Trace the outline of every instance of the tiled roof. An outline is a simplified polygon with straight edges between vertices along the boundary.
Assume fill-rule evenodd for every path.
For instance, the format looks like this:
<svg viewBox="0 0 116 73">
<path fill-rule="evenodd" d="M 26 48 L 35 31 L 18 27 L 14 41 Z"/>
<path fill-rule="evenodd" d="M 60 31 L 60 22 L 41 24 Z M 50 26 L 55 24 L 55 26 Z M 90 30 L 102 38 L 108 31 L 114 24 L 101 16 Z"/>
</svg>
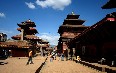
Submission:
<svg viewBox="0 0 116 73">
<path fill-rule="evenodd" d="M 31 39 L 40 40 L 40 38 L 34 35 L 26 35 L 26 37 L 25 35 L 26 39 Z"/>
<path fill-rule="evenodd" d="M 26 27 L 36 27 L 35 23 L 33 22 L 29 19 L 29 20 L 22 22 L 20 23 L 22 24 L 16 24 L 20 27 L 23 27 L 21 26 Z"/>
<path fill-rule="evenodd" d="M 49 44 L 37 44 L 37 47 L 47 47 L 45 48 L 49 47 Z"/>
<path fill-rule="evenodd" d="M 32 22 L 30 19 L 21 23 L 27 23 L 34 24 L 36 23 Z"/>
<path fill-rule="evenodd" d="M 21 39 L 21 34 L 13 36 L 10 38 L 15 39 L 19 39 L 17 40 Z"/>
<path fill-rule="evenodd" d="M 31 31 L 32 30 L 37 30 L 35 28 L 31 27 L 29 27 Z"/>
<path fill-rule="evenodd" d="M 25 37 L 26 39 L 30 39 L 31 41 L 31 39 L 36 40 L 40 40 L 40 38 L 34 35 L 26 35 Z M 15 35 L 17 36 L 12 36 L 13 39 L 20 39 L 21 37 L 21 35 Z"/>
<path fill-rule="evenodd" d="M 32 45 L 28 44 L 28 42 L 26 41 L 10 41 L 6 42 L 0 42 L 0 47 L 13 47 L 24 48 L 28 48 Z"/>
<path fill-rule="evenodd" d="M 47 48 L 45 49 L 47 50 L 53 50 L 53 48 L 49 47 Z"/>
<path fill-rule="evenodd" d="M 102 6 L 102 9 L 107 9 L 116 8 L 116 0 L 109 0 L 106 4 Z"/>
<path fill-rule="evenodd" d="M 29 27 L 29 30 L 37 30 L 35 28 L 31 27 Z M 20 27 L 16 29 L 20 31 L 22 29 Z"/>
<path fill-rule="evenodd" d="M 49 42 L 45 40 L 41 40 L 41 42 L 45 43 L 49 43 Z"/>
<path fill-rule="evenodd" d="M 78 25 L 61 25 L 61 27 L 85 27 L 83 28 L 88 27 L 90 26 Z"/>
<path fill-rule="evenodd" d="M 104 23 L 108 21 L 113 22 L 111 21 L 116 21 L 116 16 L 115 18 L 116 12 L 114 12 L 110 14 L 107 14 L 105 18 L 104 18 L 95 24 L 88 28 L 83 31 L 79 36 L 80 36 L 85 34 L 86 36 L 86 33 L 90 31 L 95 30 L 96 27 L 97 29 L 101 27 L 102 24 L 102 27 Z M 109 24 L 109 26 L 110 26 L 110 25 Z"/>
<path fill-rule="evenodd" d="M 75 38 L 76 36 L 77 35 L 74 35 L 70 36 L 60 36 L 63 38 Z"/>
<path fill-rule="evenodd" d="M 50 43 L 46 40 L 44 40 L 40 38 L 40 41 L 37 42 L 44 44 L 45 43 Z"/>
<path fill-rule="evenodd" d="M 24 31 L 27 33 L 37 33 L 39 32 L 35 29 L 37 28 L 31 27 L 30 26 L 27 30 L 27 27 Z M 21 32 L 21 28 L 19 28 L 21 27 L 17 28 L 17 30 Z"/>
</svg>

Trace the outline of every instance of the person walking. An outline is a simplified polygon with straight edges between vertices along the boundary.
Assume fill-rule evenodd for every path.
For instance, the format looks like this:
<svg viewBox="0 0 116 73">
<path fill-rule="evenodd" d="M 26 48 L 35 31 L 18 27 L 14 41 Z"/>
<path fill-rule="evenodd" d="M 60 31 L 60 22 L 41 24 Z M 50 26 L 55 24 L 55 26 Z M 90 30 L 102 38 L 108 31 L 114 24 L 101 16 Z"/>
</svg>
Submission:
<svg viewBox="0 0 116 73">
<path fill-rule="evenodd" d="M 61 61 L 64 61 L 64 54 L 62 52 L 61 57 Z"/>
<path fill-rule="evenodd" d="M 30 61 L 30 65 L 31 64 L 34 64 L 32 60 L 32 51 L 29 52 L 29 57 L 28 61 L 26 65 L 28 65 Z"/>
<path fill-rule="evenodd" d="M 54 56 L 50 55 L 50 62 L 53 62 L 53 57 Z"/>
</svg>

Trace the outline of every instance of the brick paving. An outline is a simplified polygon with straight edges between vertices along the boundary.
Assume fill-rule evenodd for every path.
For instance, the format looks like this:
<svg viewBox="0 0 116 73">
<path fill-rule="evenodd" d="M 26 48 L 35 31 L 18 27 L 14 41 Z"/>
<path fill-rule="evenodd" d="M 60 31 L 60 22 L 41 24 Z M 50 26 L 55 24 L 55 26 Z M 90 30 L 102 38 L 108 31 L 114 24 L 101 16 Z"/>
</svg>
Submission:
<svg viewBox="0 0 116 73">
<path fill-rule="evenodd" d="M 26 64 L 28 60 L 28 58 L 26 57 L 21 57 L 19 60 L 19 57 L 15 57 L 9 58 L 5 60 L 0 60 L 0 62 L 4 62 L 2 64 L 4 65 L 0 65 L 0 73 L 35 73 L 38 68 L 39 66 L 40 68 L 40 65 L 44 62 L 46 57 L 36 56 L 38 57 L 34 57 L 33 60 L 34 64 L 32 64 L 26 65 Z M 7 63 L 8 61 L 8 64 L 3 64 L 6 63 Z"/>
<path fill-rule="evenodd" d="M 78 63 L 76 63 L 73 61 L 60 61 L 58 57 L 57 60 L 53 60 L 53 62 L 50 62 L 50 58 L 49 56 L 45 64 L 41 70 L 40 73 L 106 73 L 104 72 L 96 71 L 94 68 L 94 70 L 88 67 L 82 65 Z"/>
<path fill-rule="evenodd" d="M 19 60 L 19 57 L 15 57 L 9 58 L 5 60 L 0 60 L 0 62 L 3 62 L 3 65 L 0 65 L 0 73 L 35 73 L 38 68 L 40 67 L 43 62 L 45 62 L 46 57 L 36 56 L 38 57 L 34 57 L 33 60 L 34 64 L 32 64 L 26 65 L 26 64 L 28 60 L 28 58 L 26 57 L 21 57 Z M 88 67 L 82 65 L 78 63 L 76 63 L 73 61 L 60 61 L 58 57 L 57 60 L 53 60 L 53 62 L 50 62 L 50 58 L 49 56 L 45 64 L 42 68 L 40 72 L 41 73 L 102 73 L 104 72 L 99 72 Z M 6 63 L 8 64 L 5 64 Z"/>
</svg>

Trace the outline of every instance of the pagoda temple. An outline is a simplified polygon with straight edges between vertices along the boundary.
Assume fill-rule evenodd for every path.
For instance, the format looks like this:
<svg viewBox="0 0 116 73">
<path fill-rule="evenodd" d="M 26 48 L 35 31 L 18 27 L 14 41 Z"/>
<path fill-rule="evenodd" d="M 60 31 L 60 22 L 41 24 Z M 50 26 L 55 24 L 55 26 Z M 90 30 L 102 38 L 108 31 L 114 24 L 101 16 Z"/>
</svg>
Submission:
<svg viewBox="0 0 116 73">
<path fill-rule="evenodd" d="M 86 21 L 79 19 L 79 17 L 80 15 L 73 14 L 75 13 L 73 11 L 72 13 L 67 15 L 66 20 L 65 18 L 63 24 L 59 27 L 58 32 L 60 35 L 59 41 L 58 44 L 58 49 L 57 49 L 59 53 L 65 53 L 65 55 L 70 53 L 70 51 L 71 53 L 73 49 L 68 49 L 68 44 L 67 46 L 68 41 L 69 41 L 80 34 L 81 34 L 81 32 L 88 28 L 88 26 L 84 26 L 83 23 Z"/>
<path fill-rule="evenodd" d="M 20 27 L 16 29 L 22 33 L 18 34 L 20 35 L 12 36 L 12 39 L 17 40 L 32 40 L 36 39 L 34 40 L 40 39 L 36 36 L 34 35 L 39 32 L 33 27 L 37 27 L 36 26 L 34 22 L 33 23 L 30 19 L 24 22 L 21 22 L 21 24 L 16 24 Z"/>
<path fill-rule="evenodd" d="M 36 32 L 37 33 L 39 32 L 33 27 L 36 27 L 35 23 L 33 22 L 29 19 L 29 20 L 22 22 L 20 23 L 22 24 L 16 24 L 20 27 L 16 29 L 21 32 L 20 33 L 20 34 L 15 36 L 11 36 L 13 37 L 11 38 L 15 40 L 11 40 L 4 42 L 0 42 L 0 47 L 3 49 L 7 50 L 9 52 L 10 50 L 10 55 L 11 53 L 12 57 L 27 57 L 28 55 L 28 51 L 31 50 L 33 51 L 33 55 L 36 53 L 37 43 L 38 42 L 40 41 L 39 37 L 35 36 Z"/>
</svg>

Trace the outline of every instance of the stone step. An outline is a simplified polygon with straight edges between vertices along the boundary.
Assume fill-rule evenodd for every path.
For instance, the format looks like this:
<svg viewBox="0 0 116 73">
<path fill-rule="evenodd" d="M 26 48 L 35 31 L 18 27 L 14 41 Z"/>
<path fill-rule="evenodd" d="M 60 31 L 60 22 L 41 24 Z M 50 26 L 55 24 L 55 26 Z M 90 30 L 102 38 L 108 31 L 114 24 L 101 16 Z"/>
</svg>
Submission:
<svg viewBox="0 0 116 73">
<path fill-rule="evenodd" d="M 45 64 L 41 70 L 40 73 L 104 73 L 106 72 L 101 72 L 90 68 L 82 65 L 82 64 L 76 63 L 73 61 L 69 61 L 71 60 L 65 61 L 66 60 L 62 61 L 58 59 L 60 58 L 58 58 L 55 60 L 52 61 L 54 62 L 50 62 L 50 58 L 48 58 Z"/>
</svg>

